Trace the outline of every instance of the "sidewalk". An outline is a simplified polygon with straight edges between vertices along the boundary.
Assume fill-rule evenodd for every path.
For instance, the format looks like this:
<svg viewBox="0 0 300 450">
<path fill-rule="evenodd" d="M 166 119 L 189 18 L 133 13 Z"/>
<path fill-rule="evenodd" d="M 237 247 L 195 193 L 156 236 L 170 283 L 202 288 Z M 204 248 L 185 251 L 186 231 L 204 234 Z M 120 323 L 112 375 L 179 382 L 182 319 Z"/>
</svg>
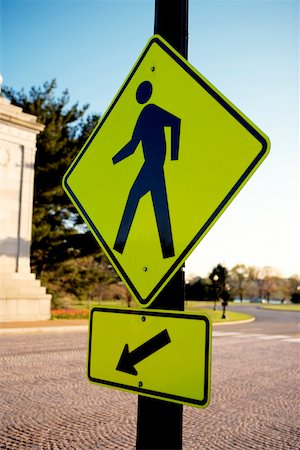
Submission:
<svg viewBox="0 0 300 450">
<path fill-rule="evenodd" d="M 88 331 L 88 319 L 56 319 L 58 320 L 37 321 L 15 322 L 0 322 L 0 335 L 17 334 L 25 333 L 48 332 L 57 332 Z"/>
</svg>

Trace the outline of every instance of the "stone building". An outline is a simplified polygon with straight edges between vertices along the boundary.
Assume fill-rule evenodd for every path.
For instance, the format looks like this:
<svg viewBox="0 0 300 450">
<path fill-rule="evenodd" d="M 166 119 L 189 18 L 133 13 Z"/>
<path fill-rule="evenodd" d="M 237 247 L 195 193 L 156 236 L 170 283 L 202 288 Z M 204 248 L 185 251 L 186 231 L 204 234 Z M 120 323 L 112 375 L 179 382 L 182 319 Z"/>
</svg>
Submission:
<svg viewBox="0 0 300 450">
<path fill-rule="evenodd" d="M 36 149 L 36 137 L 45 127 L 38 123 L 35 116 L 24 113 L 21 108 L 11 105 L 9 101 L 2 96 L 0 91 L 0 225 L 0 322 L 7 321 L 46 320 L 50 318 L 50 307 L 51 297 L 30 270 L 30 251 L 33 203 L 34 164 Z M 0 89 L 2 80 L 0 78 Z"/>
</svg>

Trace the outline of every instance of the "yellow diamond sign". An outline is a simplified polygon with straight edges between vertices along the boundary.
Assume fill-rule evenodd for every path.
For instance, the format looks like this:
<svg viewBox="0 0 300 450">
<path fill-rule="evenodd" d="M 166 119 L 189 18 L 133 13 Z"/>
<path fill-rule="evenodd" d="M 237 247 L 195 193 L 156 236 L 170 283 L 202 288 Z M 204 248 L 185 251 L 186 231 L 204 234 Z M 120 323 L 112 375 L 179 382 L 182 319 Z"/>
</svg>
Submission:
<svg viewBox="0 0 300 450">
<path fill-rule="evenodd" d="M 125 283 L 142 306 L 149 306 L 155 298 L 227 207 L 269 152 L 269 139 L 247 118 L 161 37 L 155 35 L 148 43 L 115 98 L 66 174 L 64 180 L 64 188 Z"/>
<path fill-rule="evenodd" d="M 90 381 L 103 386 L 127 391 L 133 393 L 197 407 L 204 407 L 208 406 L 210 395 L 211 341 L 211 323 L 209 317 L 203 314 L 150 310 L 143 310 L 99 307 L 92 309 L 90 318 L 88 358 L 87 374 Z"/>
</svg>

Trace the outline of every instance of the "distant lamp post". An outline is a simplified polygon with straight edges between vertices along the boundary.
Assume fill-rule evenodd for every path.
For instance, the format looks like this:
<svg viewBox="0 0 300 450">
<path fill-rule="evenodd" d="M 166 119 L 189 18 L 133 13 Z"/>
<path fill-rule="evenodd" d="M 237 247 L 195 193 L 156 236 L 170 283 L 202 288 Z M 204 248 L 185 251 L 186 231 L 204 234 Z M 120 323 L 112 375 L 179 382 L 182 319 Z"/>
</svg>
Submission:
<svg viewBox="0 0 300 450">
<path fill-rule="evenodd" d="M 242 285 L 244 270 L 240 267 L 236 270 L 238 277 L 238 283 L 239 295 L 241 303 L 243 302 L 243 289 Z"/>
<path fill-rule="evenodd" d="M 219 276 L 215 274 L 213 277 L 214 294 L 214 308 L 212 309 L 216 310 L 216 304 L 219 299 L 219 293 L 218 284 Z"/>
<path fill-rule="evenodd" d="M 226 285 L 226 289 L 223 291 L 222 296 L 222 305 L 223 309 L 222 314 L 222 319 L 226 319 L 226 306 L 228 305 L 228 301 L 230 297 L 230 293 L 229 292 L 230 288 L 229 285 Z"/>
</svg>

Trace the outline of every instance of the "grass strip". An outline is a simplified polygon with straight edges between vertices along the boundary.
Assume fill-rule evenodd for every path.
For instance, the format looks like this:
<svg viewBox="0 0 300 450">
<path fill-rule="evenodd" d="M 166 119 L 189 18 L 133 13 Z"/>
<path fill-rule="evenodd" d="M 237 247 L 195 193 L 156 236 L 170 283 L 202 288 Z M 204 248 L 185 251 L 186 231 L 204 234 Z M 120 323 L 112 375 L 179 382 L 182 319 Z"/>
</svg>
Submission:
<svg viewBox="0 0 300 450">
<path fill-rule="evenodd" d="M 200 314 L 203 312 L 209 315 L 214 323 L 219 322 L 228 322 L 244 320 L 250 319 L 253 317 L 251 315 L 226 309 L 226 319 L 222 319 L 222 309 L 220 305 L 218 305 L 216 310 L 213 310 L 213 303 L 203 302 L 187 301 L 185 304 L 185 311 L 194 311 Z M 55 320 L 64 319 L 88 319 L 89 315 L 89 310 L 86 305 L 78 304 L 71 309 L 53 309 L 51 312 L 51 319 Z M 101 301 L 101 305 L 99 302 L 94 302 L 89 306 L 111 306 L 109 307 L 118 306 L 125 306 L 125 303 L 121 301 L 116 301 L 108 300 L 106 301 Z"/>
<path fill-rule="evenodd" d="M 262 309 L 274 310 L 281 311 L 289 311 L 300 312 L 300 304 L 282 304 L 278 305 L 264 304 L 259 306 Z"/>
</svg>

